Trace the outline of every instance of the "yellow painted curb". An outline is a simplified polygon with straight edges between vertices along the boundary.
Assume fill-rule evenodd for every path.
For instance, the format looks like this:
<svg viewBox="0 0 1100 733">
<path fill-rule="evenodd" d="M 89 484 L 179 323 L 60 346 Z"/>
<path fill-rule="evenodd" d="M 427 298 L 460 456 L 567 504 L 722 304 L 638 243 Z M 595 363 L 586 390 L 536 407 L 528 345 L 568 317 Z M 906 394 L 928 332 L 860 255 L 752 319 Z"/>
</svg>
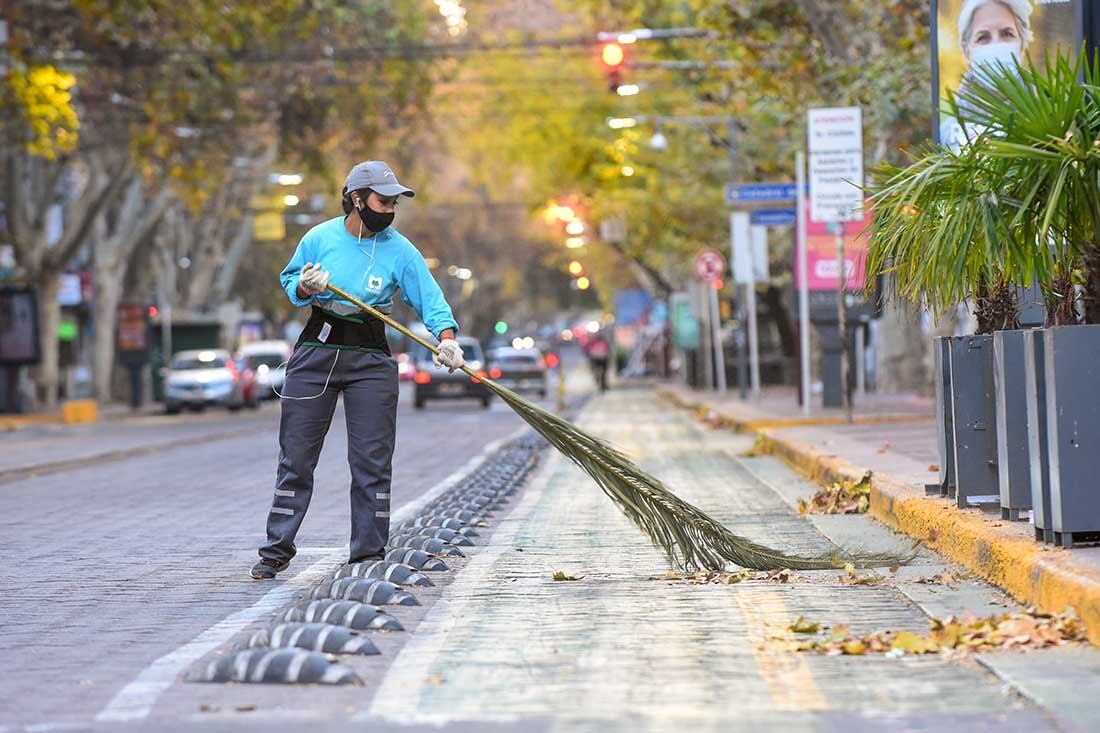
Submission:
<svg viewBox="0 0 1100 733">
<path fill-rule="evenodd" d="M 63 404 L 61 417 L 63 423 L 68 424 L 91 422 L 97 422 L 99 418 L 98 413 L 98 406 L 96 400 L 71 400 Z"/>
<path fill-rule="evenodd" d="M 883 474 L 873 474 L 871 480 L 870 513 L 877 519 L 917 539 L 944 556 L 970 569 L 1009 593 L 1022 603 L 1034 605 L 1048 612 L 1060 613 L 1072 606 L 1086 627 L 1091 642 L 1100 646 L 1100 572 L 1077 563 L 1069 551 L 1044 546 L 1022 536 L 1009 525 L 983 517 L 978 510 L 961 510 L 949 499 L 925 496 L 919 489 Z M 756 451 L 776 456 L 813 481 L 823 485 L 842 480 L 857 480 L 869 471 L 804 443 L 775 435 L 771 429 L 758 429 Z M 690 406 L 676 395 L 670 395 L 677 404 Z M 737 423 L 736 419 L 722 415 L 723 423 Z"/>
<path fill-rule="evenodd" d="M 0 430 L 7 431 L 18 430 L 32 425 L 55 424 L 69 424 L 93 422 L 99 422 L 98 403 L 94 400 L 71 400 L 63 404 L 60 413 L 37 413 L 0 416 Z"/>
</svg>

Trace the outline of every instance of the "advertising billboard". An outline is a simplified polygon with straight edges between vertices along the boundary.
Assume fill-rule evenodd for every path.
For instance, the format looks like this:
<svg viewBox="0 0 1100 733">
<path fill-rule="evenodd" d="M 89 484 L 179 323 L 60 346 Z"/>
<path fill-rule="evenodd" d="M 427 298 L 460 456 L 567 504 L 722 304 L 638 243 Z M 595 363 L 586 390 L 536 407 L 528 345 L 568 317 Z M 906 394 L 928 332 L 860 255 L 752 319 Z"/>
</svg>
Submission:
<svg viewBox="0 0 1100 733">
<path fill-rule="evenodd" d="M 809 218 L 809 203 L 807 199 L 807 228 L 806 233 L 808 290 L 817 292 L 838 290 L 839 268 L 837 260 L 837 227 L 843 227 L 846 290 L 850 293 L 858 292 L 864 289 L 866 282 L 866 259 L 869 243 L 865 232 L 870 222 L 870 215 L 866 206 L 858 212 L 859 220 L 832 224 L 815 221 Z M 801 287 L 798 264 L 794 268 L 795 286 Z"/>
<path fill-rule="evenodd" d="M 949 90 L 957 90 L 969 84 L 980 83 L 983 67 L 996 68 L 998 62 L 1011 65 L 1014 59 L 1022 60 L 1028 57 L 1041 64 L 1045 56 L 1059 53 L 1075 57 L 1081 46 L 1083 29 L 1081 0 L 932 0 L 933 36 L 933 95 L 936 114 L 935 137 L 938 142 L 956 149 L 967 142 L 969 132 L 945 109 Z"/>
</svg>

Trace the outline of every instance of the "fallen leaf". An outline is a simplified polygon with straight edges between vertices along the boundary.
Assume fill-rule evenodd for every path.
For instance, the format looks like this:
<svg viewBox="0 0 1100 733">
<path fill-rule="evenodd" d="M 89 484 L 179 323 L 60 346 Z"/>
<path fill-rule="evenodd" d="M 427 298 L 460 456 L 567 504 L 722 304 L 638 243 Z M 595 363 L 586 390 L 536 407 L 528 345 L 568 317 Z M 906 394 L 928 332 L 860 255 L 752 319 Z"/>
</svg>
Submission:
<svg viewBox="0 0 1100 733">
<path fill-rule="evenodd" d="M 816 622 L 810 622 L 800 615 L 792 624 L 788 626 L 788 630 L 795 633 L 808 634 L 817 633 L 820 629 L 820 623 Z"/>
<path fill-rule="evenodd" d="M 424 679 L 423 684 L 428 685 L 440 685 L 445 683 L 446 681 L 445 677 L 439 675 L 435 675 Z"/>
<path fill-rule="evenodd" d="M 847 480 L 836 482 L 816 492 L 809 500 L 799 499 L 798 507 L 800 514 L 812 513 L 831 514 L 846 513 L 850 514 L 867 512 L 869 505 L 871 482 L 871 472 L 867 471 L 858 481 Z"/>
<path fill-rule="evenodd" d="M 209 704 L 201 704 L 198 709 L 202 712 L 216 712 L 221 709 L 217 706 Z"/>
<path fill-rule="evenodd" d="M 928 534 L 927 541 L 934 542 L 938 540 L 940 534 L 939 531 L 933 528 L 929 530 Z"/>
<path fill-rule="evenodd" d="M 908 631 L 901 631 L 895 635 L 890 645 L 890 649 L 898 649 L 910 654 L 917 654 L 934 653 L 939 651 L 939 646 L 929 639 L 918 635 Z"/>
<path fill-rule="evenodd" d="M 257 706 L 253 704 L 237 705 L 235 710 L 239 712 L 252 712 L 256 710 Z"/>
<path fill-rule="evenodd" d="M 888 569 L 891 574 L 896 574 L 900 569 L 900 565 L 896 564 L 892 565 L 891 565 Z"/>
<path fill-rule="evenodd" d="M 887 440 L 881 447 L 877 449 L 877 453 L 882 454 L 886 453 L 893 445 Z"/>
<path fill-rule="evenodd" d="M 564 572 L 559 570 L 554 572 L 553 577 L 553 581 L 576 581 L 581 579 L 586 576 L 575 576 L 569 575 Z"/>
<path fill-rule="evenodd" d="M 777 570 L 769 571 L 767 577 L 769 581 L 780 583 L 787 583 L 791 579 L 792 571 L 789 569 L 781 569 Z"/>
<path fill-rule="evenodd" d="M 866 646 L 861 640 L 856 640 L 854 641 L 846 642 L 841 647 L 844 655 L 863 655 L 866 651 Z"/>
<path fill-rule="evenodd" d="M 937 464 L 930 464 L 928 467 L 928 471 L 931 472 L 938 473 L 940 470 L 940 466 Z"/>
</svg>

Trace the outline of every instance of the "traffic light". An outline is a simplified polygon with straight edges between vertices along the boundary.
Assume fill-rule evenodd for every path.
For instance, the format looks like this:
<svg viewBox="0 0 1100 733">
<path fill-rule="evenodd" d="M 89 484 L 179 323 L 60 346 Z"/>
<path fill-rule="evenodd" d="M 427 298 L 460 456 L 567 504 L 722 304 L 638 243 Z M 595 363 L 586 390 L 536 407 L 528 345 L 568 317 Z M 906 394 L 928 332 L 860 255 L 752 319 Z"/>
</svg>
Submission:
<svg viewBox="0 0 1100 733">
<path fill-rule="evenodd" d="M 610 42 L 601 46 L 600 57 L 608 79 L 608 87 L 611 92 L 616 93 L 622 82 L 622 70 L 626 62 L 626 54 L 623 46 L 616 42 Z"/>
</svg>

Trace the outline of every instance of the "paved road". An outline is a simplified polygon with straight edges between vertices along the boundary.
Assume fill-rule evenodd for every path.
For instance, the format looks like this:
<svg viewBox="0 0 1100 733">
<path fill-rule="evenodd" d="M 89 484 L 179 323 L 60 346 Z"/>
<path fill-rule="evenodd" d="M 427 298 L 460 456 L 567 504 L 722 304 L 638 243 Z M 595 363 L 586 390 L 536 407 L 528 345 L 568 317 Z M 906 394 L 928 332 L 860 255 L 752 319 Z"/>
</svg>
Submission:
<svg viewBox="0 0 1100 733">
<path fill-rule="evenodd" d="M 951 587 L 916 582 L 946 569 L 931 553 L 877 587 L 838 584 L 836 571 L 800 572 L 786 585 L 757 579 L 734 585 L 703 585 L 663 580 L 665 561 L 575 466 L 550 453 L 528 488 L 493 520 L 492 532 L 434 588 L 416 591 L 425 606 L 400 612 L 409 632 L 376 637 L 383 655 L 345 660 L 367 682 L 364 688 L 255 685 L 201 685 L 178 682 L 179 659 L 217 649 L 229 633 L 257 618 L 254 609 L 274 608 L 337 561 L 347 532 L 343 430 L 334 430 L 319 472 L 320 487 L 301 537 L 308 550 L 281 584 L 257 584 L 244 577 L 262 532 L 274 461 L 273 423 L 238 437 L 138 456 L 0 485 L 0 542 L 8 559 L 0 585 L 0 733 L 73 729 L 189 731 L 216 729 L 263 731 L 308 725 L 311 731 L 376 730 L 564 731 L 765 730 L 846 731 L 908 730 L 1087 731 L 1100 713 L 1100 652 L 1086 648 L 988 654 L 961 661 L 937 657 L 834 657 L 791 653 L 788 626 L 797 615 L 862 631 L 884 629 L 924 631 L 930 615 L 1003 612 L 1013 604 L 995 589 L 970 579 Z M 630 452 L 675 491 L 742 534 L 804 552 L 825 551 L 832 542 L 878 549 L 906 544 L 866 516 L 800 517 L 793 506 L 813 488 L 774 459 L 742 457 L 752 439 L 708 429 L 643 392 L 617 392 L 596 400 L 585 409 L 583 425 Z M 500 404 L 490 412 L 434 406 L 424 415 L 401 409 L 396 502 L 405 506 L 488 442 L 520 427 Z M 558 569 L 584 577 L 575 583 L 553 582 Z"/>
<path fill-rule="evenodd" d="M 30 429 L 0 436 L 0 466 L 10 472 L 0 487 L 0 626 L 0 731 L 7 725 L 87 723 L 103 711 L 115 694 L 153 661 L 189 643 L 226 618 L 258 602 L 274 586 L 251 581 L 247 575 L 262 539 L 276 469 L 278 406 L 269 404 L 259 412 L 231 416 L 219 411 L 195 417 L 148 417 L 126 422 L 65 429 Z M 399 410 L 393 496 L 395 511 L 454 472 L 488 444 L 514 433 L 523 423 L 499 400 L 486 412 L 476 403 L 430 403 L 424 411 L 415 411 L 404 393 Z M 314 562 L 327 569 L 344 554 L 348 530 L 346 439 L 342 412 L 337 413 L 317 471 L 317 489 L 298 541 L 303 550 L 285 576 L 288 587 Z M 69 458 L 84 458 L 118 450 L 139 454 L 34 476 L 17 474 L 21 468 Z"/>
</svg>

